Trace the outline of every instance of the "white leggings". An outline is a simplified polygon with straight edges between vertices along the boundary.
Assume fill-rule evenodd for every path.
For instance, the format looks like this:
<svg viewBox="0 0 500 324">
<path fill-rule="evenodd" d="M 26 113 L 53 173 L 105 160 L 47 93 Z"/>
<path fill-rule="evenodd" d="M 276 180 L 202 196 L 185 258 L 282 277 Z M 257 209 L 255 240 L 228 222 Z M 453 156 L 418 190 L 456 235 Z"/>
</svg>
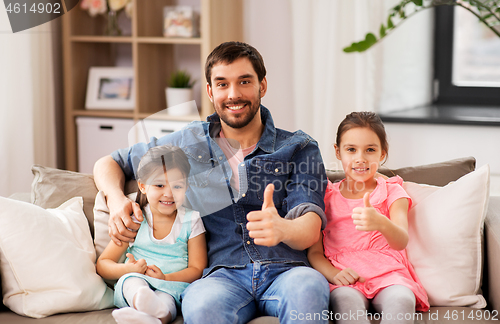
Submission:
<svg viewBox="0 0 500 324">
<path fill-rule="evenodd" d="M 340 287 L 333 290 L 330 295 L 330 306 L 337 323 L 370 323 L 370 318 L 381 318 L 381 323 L 414 323 L 414 316 L 416 301 L 414 294 L 409 288 L 401 285 L 392 285 L 380 291 L 372 300 L 372 305 L 377 312 L 379 317 L 374 316 L 366 312 L 369 307 L 369 301 L 361 292 L 351 287 Z"/>
<path fill-rule="evenodd" d="M 126 279 L 123 283 L 122 291 L 125 298 L 130 307 L 134 307 L 134 297 L 140 287 L 147 287 L 151 289 L 148 284 L 146 280 L 136 277 L 131 277 Z M 169 294 L 159 290 L 155 291 L 156 296 L 160 299 L 172 316 L 172 319 L 175 319 L 177 311 L 175 301 L 173 297 Z"/>
</svg>

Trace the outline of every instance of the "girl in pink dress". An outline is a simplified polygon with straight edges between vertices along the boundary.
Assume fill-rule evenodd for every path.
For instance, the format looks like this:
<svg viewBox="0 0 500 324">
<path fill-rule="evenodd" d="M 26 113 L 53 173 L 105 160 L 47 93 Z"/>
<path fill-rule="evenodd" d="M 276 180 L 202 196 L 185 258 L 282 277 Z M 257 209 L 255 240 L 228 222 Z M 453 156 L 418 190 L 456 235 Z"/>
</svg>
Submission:
<svg viewBox="0 0 500 324">
<path fill-rule="evenodd" d="M 324 275 L 330 283 L 330 305 L 338 323 L 369 323 L 373 315 L 367 312 L 370 302 L 383 323 L 414 323 L 414 311 L 427 311 L 429 307 L 427 295 L 406 255 L 406 247 L 409 239 L 407 214 L 411 204 L 411 199 L 402 187 L 403 180 L 398 176 L 386 179 L 377 172 L 380 163 L 387 158 L 388 148 L 384 126 L 376 114 L 369 112 L 353 112 L 347 116 L 339 126 L 335 145 L 336 155 L 341 162 L 345 173 L 345 179 L 336 183 L 329 183 L 325 194 L 325 211 L 327 218 L 327 225 L 322 234 L 322 238 L 308 250 L 308 257 L 312 266 Z"/>
</svg>

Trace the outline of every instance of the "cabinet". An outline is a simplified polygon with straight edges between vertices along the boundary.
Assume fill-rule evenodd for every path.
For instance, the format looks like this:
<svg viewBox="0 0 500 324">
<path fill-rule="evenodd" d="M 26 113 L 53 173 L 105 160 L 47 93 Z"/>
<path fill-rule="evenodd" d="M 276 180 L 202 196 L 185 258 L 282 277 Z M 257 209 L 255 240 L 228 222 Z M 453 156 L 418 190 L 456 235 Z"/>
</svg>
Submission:
<svg viewBox="0 0 500 324">
<path fill-rule="evenodd" d="M 128 147 L 128 136 L 130 129 L 134 126 L 133 119 L 127 119 L 104 118 L 86 117 L 80 117 L 76 117 L 77 133 L 77 142 L 79 155 L 78 158 L 78 171 L 85 173 L 92 173 L 94 163 L 101 157 L 110 153 L 119 147 Z"/>
<path fill-rule="evenodd" d="M 66 169 L 78 171 L 78 141 L 76 127 L 76 117 L 121 118 L 131 120 L 135 123 L 153 114 L 166 108 L 165 90 L 167 79 L 172 71 L 178 68 L 184 68 L 185 64 L 195 65 L 195 71 L 190 71 L 197 81 L 194 89 L 199 115 L 189 116 L 174 116 L 162 115 L 161 119 L 175 121 L 187 121 L 204 119 L 214 110 L 205 93 L 204 65 L 206 58 L 213 48 L 224 41 L 242 40 L 242 0 L 133 0 L 133 13 L 128 25 L 129 33 L 125 32 L 123 36 L 113 37 L 102 36 L 106 21 L 106 16 L 91 17 L 77 6 L 62 16 L 64 80 L 65 143 Z M 89 68 L 94 66 L 100 67 L 117 66 L 128 66 L 134 68 L 135 105 L 132 110 L 85 110 L 85 100 Z M 200 36 L 195 38 L 163 38 L 163 6 L 190 5 L 200 12 Z M 120 14 L 119 20 L 125 20 L 124 13 Z M 94 145 L 99 145 L 98 139 Z"/>
</svg>

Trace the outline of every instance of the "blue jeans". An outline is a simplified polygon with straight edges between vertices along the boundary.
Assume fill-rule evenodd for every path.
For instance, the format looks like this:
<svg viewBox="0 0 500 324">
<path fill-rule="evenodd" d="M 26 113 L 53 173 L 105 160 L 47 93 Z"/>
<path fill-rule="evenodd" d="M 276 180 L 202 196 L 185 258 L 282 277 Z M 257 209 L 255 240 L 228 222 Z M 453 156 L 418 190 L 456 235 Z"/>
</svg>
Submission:
<svg viewBox="0 0 500 324">
<path fill-rule="evenodd" d="M 236 269 L 220 268 L 208 276 L 192 283 L 182 294 L 182 311 L 185 324 L 212 323 L 222 324 L 229 323 L 246 323 L 259 315 L 275 316 L 279 318 L 280 324 L 293 323 L 328 323 L 321 315 L 328 311 L 329 293 L 329 286 L 325 278 L 318 272 L 311 268 L 303 266 L 293 266 L 281 263 L 250 263 L 244 268 Z"/>
</svg>

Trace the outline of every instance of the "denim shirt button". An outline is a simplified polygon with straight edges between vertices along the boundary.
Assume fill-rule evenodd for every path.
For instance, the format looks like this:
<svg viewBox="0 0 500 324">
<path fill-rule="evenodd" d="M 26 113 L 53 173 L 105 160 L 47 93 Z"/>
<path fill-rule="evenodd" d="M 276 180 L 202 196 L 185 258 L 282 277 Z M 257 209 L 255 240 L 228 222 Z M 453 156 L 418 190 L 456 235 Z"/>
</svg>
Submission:
<svg viewBox="0 0 500 324">
<path fill-rule="evenodd" d="M 244 163 L 243 163 L 239 166 L 244 167 Z"/>
<path fill-rule="evenodd" d="M 220 155 L 219 160 L 222 160 L 224 158 L 221 156 Z"/>
<path fill-rule="evenodd" d="M 249 241 L 246 242 L 248 246 L 249 245 L 252 243 Z"/>
<path fill-rule="evenodd" d="M 243 192 L 242 197 L 245 197 L 247 195 L 244 193 Z"/>
<path fill-rule="evenodd" d="M 277 169 L 276 167 L 275 172 L 278 173 L 279 171 L 278 167 Z"/>
<path fill-rule="evenodd" d="M 197 157 L 200 159 L 203 157 L 200 155 Z"/>
</svg>

